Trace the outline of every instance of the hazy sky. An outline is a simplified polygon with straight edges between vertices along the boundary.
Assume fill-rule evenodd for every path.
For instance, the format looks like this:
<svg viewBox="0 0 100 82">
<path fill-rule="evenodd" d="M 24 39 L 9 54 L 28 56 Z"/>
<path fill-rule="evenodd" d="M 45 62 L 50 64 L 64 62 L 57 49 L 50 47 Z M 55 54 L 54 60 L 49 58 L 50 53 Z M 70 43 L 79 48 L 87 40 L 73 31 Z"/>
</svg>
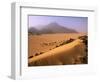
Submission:
<svg viewBox="0 0 100 82">
<path fill-rule="evenodd" d="M 69 28 L 72 28 L 79 32 L 87 32 L 88 22 L 88 18 L 86 17 L 77 17 L 63 16 L 29 16 L 29 27 L 35 27 L 39 26 L 43 25 L 47 25 L 47 24 L 55 22 L 62 26 Z M 39 29 L 41 27 L 37 28 Z"/>
</svg>

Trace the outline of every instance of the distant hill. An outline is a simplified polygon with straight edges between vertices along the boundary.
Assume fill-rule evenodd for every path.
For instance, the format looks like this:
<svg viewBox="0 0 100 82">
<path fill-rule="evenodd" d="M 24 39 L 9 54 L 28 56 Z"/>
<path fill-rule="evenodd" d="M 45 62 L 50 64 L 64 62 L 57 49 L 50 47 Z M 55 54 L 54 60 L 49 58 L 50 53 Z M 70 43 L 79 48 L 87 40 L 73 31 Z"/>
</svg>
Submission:
<svg viewBox="0 0 100 82">
<path fill-rule="evenodd" d="M 28 30 L 29 33 L 38 34 L 46 34 L 50 33 L 48 34 L 53 33 L 77 33 L 77 31 L 73 29 L 68 28 L 60 25 L 59 24 L 54 22 L 55 23 L 51 23 L 47 25 L 43 26 L 42 25 L 42 29 L 36 29 L 36 27 L 30 27 Z"/>
<path fill-rule="evenodd" d="M 30 33 L 34 33 L 34 34 L 38 33 L 38 30 L 34 27 L 30 27 L 30 29 L 28 29 L 29 34 Z"/>
</svg>

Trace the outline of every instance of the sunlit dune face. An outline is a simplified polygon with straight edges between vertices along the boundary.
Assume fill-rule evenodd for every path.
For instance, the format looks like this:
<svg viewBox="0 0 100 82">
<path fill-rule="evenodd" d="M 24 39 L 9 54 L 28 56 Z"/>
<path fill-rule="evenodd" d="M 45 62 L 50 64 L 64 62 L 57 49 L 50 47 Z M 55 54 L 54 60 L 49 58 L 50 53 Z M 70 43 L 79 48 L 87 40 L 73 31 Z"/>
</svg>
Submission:
<svg viewBox="0 0 100 82">
<path fill-rule="evenodd" d="M 82 33 L 78 34 L 73 34 L 74 33 L 70 34 L 51 34 L 53 35 L 49 34 L 51 35 L 47 34 L 39 35 L 39 36 L 37 35 L 29 36 L 29 55 L 28 62 L 29 66 L 38 66 L 53 65 L 64 65 L 79 64 L 85 64 L 88 62 L 84 62 L 82 61 L 86 61 L 88 60 L 84 57 L 88 57 L 86 56 L 87 54 L 87 52 L 85 51 L 87 47 L 86 46 L 83 42 L 83 39 L 85 39 L 84 37 L 80 37 L 78 36 L 82 36 L 86 35 Z"/>
</svg>

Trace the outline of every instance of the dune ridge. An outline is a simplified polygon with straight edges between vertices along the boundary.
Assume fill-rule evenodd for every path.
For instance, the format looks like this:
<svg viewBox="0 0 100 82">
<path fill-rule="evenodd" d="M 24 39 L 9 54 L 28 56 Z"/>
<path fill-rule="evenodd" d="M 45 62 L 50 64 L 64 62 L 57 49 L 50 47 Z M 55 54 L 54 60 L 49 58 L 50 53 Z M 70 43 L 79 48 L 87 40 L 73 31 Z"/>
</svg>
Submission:
<svg viewBox="0 0 100 82">
<path fill-rule="evenodd" d="M 35 66 L 50 65 L 59 65 L 72 64 L 76 63 L 77 60 L 77 63 L 82 63 L 79 61 L 79 57 L 81 57 L 85 56 L 86 53 L 85 50 L 86 47 L 82 41 L 83 40 L 77 39 L 76 40 L 72 42 L 61 46 L 51 50 L 47 52 L 42 54 L 35 57 L 33 57 L 28 60 L 29 66 Z"/>
</svg>

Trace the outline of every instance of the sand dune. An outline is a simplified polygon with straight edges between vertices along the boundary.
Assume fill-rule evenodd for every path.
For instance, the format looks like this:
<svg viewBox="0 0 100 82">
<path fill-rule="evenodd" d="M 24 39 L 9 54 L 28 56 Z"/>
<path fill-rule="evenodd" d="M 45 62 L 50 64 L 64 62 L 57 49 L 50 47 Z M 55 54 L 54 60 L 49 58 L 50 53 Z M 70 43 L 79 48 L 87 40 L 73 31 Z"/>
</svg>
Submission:
<svg viewBox="0 0 100 82">
<path fill-rule="evenodd" d="M 84 33 L 59 33 L 55 34 L 49 34 L 35 35 L 29 35 L 28 38 L 28 57 L 31 58 L 33 56 L 40 55 L 40 53 L 44 53 L 49 51 L 55 48 L 64 42 L 65 42 L 70 39 L 73 38 L 71 39 L 76 39 L 80 36 L 87 35 Z"/>
<path fill-rule="evenodd" d="M 77 39 L 76 40 L 72 42 L 61 46 L 51 50 L 47 52 L 42 54 L 28 59 L 28 63 L 30 63 L 27 65 L 32 66 L 36 66 L 51 65 L 62 65 L 71 64 L 75 64 L 77 61 L 77 63 L 81 63 L 82 62 L 78 59 L 81 57 L 85 56 L 86 52 L 85 51 L 86 47 L 82 41 L 83 40 Z"/>
</svg>

